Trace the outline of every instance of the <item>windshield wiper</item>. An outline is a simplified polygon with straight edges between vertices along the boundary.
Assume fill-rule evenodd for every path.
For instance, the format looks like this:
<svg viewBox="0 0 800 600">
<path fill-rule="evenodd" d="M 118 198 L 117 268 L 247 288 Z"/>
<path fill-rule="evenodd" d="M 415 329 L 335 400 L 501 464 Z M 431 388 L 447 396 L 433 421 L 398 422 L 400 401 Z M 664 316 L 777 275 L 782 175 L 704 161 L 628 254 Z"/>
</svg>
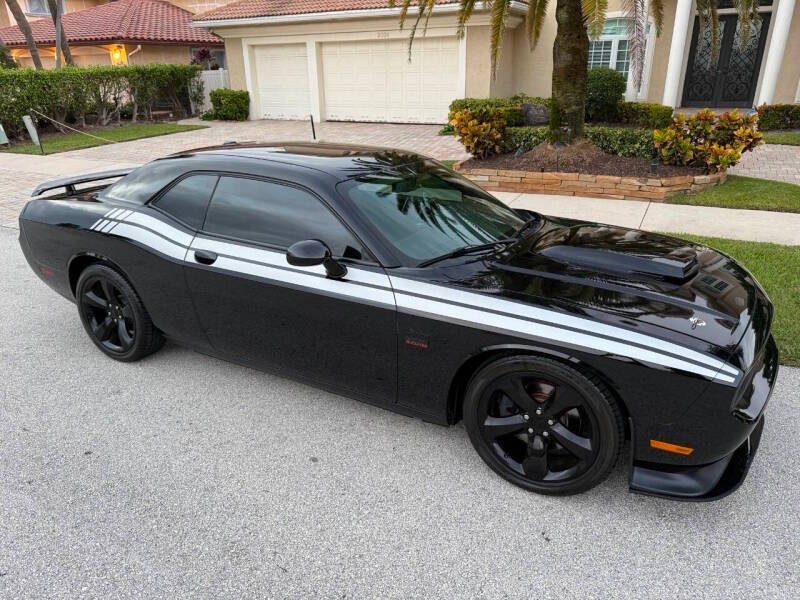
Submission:
<svg viewBox="0 0 800 600">
<path fill-rule="evenodd" d="M 518 238 L 527 230 L 536 224 L 541 222 L 541 216 L 537 214 L 533 217 L 527 220 L 513 232 L 513 237 Z"/>
<path fill-rule="evenodd" d="M 519 240 L 515 238 L 503 238 L 489 243 L 467 245 L 442 255 L 425 260 L 418 264 L 418 267 L 425 267 L 440 261 L 465 255 L 475 252 L 486 250 L 501 249 L 498 247 L 502 247 L 519 242 Z"/>
</svg>

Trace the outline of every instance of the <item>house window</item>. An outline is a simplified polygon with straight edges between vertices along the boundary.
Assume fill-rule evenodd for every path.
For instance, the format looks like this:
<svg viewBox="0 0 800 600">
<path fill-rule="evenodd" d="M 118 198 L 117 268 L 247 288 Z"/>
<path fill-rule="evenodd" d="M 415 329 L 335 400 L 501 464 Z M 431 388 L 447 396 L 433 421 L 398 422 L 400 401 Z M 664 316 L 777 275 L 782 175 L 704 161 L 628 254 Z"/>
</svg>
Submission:
<svg viewBox="0 0 800 600">
<path fill-rule="evenodd" d="M 50 15 L 46 0 L 26 0 L 27 8 L 27 13 L 33 15 Z"/>
<path fill-rule="evenodd" d="M 50 15 L 50 13 L 47 0 L 25 0 L 26 8 L 26 13 L 30 15 Z M 61 14 L 65 13 L 63 0 L 58 0 L 58 4 Z"/>
<path fill-rule="evenodd" d="M 630 67 L 630 39 L 629 26 L 630 20 L 625 18 L 611 18 L 606 20 L 602 33 L 597 39 L 590 41 L 589 52 L 589 68 L 602 67 L 609 67 L 621 73 L 627 79 Z"/>
</svg>

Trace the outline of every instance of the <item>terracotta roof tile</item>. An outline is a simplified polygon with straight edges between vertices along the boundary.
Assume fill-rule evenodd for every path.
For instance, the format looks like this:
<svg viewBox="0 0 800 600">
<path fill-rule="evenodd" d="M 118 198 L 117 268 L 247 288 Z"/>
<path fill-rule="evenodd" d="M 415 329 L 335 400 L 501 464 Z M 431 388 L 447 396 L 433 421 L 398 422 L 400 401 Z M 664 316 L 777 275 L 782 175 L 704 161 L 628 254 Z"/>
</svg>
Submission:
<svg viewBox="0 0 800 600">
<path fill-rule="evenodd" d="M 195 16 L 195 21 L 219 20 L 269 16 L 282 16 L 355 10 L 384 9 L 389 7 L 389 0 L 241 0 L 213 9 Z M 436 4 L 453 4 L 457 0 L 436 0 Z"/>
<path fill-rule="evenodd" d="M 174 44 L 223 45 L 223 40 L 205 29 L 192 27 L 192 13 L 165 1 L 157 0 L 118 0 L 85 10 L 64 14 L 62 21 L 67 39 L 72 44 L 108 43 L 113 42 Z M 55 30 L 51 18 L 43 18 L 29 22 L 37 45 L 50 46 L 55 45 Z M 26 40 L 17 25 L 0 29 L 0 37 L 8 47 L 26 47 Z"/>
</svg>

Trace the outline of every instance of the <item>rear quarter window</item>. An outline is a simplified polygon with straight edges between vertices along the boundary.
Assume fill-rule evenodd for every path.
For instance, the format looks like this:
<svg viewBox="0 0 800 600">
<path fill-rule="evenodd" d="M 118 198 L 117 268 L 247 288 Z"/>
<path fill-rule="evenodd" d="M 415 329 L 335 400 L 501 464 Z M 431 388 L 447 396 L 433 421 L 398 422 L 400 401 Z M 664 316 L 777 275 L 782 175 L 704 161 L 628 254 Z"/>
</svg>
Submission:
<svg viewBox="0 0 800 600">
<path fill-rule="evenodd" d="M 188 170 L 181 162 L 174 160 L 161 160 L 147 164 L 133 171 L 104 190 L 100 196 L 101 200 L 107 200 L 127 202 L 143 205 L 167 185 Z"/>
<path fill-rule="evenodd" d="M 169 189 L 154 202 L 154 206 L 195 229 L 201 229 L 209 201 L 219 178 L 217 175 L 191 175 L 179 181 Z"/>
</svg>

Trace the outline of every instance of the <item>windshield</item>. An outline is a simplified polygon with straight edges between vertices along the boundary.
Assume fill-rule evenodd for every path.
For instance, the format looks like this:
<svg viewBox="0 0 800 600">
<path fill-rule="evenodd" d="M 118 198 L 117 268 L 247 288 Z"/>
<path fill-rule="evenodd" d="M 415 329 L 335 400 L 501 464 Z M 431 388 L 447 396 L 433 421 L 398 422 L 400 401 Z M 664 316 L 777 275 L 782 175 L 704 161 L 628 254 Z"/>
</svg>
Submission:
<svg viewBox="0 0 800 600">
<path fill-rule="evenodd" d="M 430 160 L 412 165 L 394 166 L 380 173 L 370 173 L 344 182 L 342 192 L 385 239 L 392 246 L 406 257 L 419 263 L 454 251 L 466 246 L 489 243 L 509 238 L 525 221 L 511 209 L 464 178 Z"/>
</svg>

